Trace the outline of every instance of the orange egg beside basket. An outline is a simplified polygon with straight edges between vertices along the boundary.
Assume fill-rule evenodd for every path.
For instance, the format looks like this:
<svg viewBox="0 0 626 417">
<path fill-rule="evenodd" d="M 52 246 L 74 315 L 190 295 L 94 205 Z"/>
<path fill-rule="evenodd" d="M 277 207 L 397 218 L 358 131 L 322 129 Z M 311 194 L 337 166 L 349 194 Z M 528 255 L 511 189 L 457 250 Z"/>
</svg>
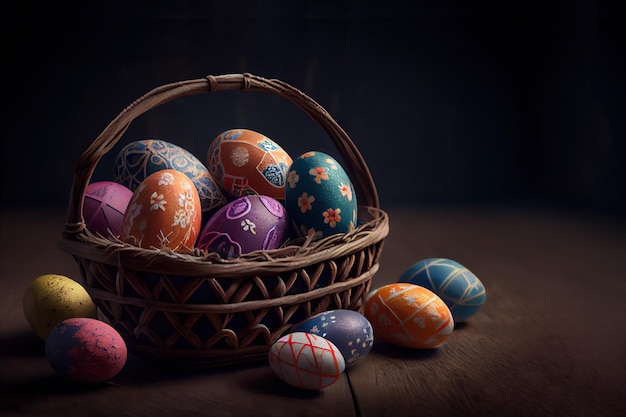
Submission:
<svg viewBox="0 0 626 417">
<path fill-rule="evenodd" d="M 373 277 L 377 270 L 384 239 L 388 233 L 388 215 L 380 208 L 376 188 L 369 170 L 357 147 L 345 132 L 321 106 L 299 90 L 279 80 L 269 79 L 246 73 L 213 76 L 163 85 L 147 93 L 125 108 L 103 131 L 77 161 L 72 185 L 65 229 L 59 241 L 60 248 L 73 256 L 78 263 L 83 283 L 107 321 L 120 332 L 132 353 L 163 366 L 179 368 L 209 367 L 250 362 L 266 358 L 272 343 L 297 323 L 319 312 L 340 308 L 361 311 Z M 83 194 L 100 159 L 116 145 L 135 118 L 164 103 L 185 96 L 225 90 L 238 90 L 276 94 L 294 104 L 324 129 L 346 161 L 345 168 L 355 187 L 359 204 L 359 225 L 353 232 L 331 236 L 317 240 L 309 238 L 294 241 L 279 249 L 249 253 L 235 259 L 222 259 L 215 254 L 182 254 L 154 249 L 144 249 L 92 233 L 87 229 L 83 215 Z"/>
</svg>

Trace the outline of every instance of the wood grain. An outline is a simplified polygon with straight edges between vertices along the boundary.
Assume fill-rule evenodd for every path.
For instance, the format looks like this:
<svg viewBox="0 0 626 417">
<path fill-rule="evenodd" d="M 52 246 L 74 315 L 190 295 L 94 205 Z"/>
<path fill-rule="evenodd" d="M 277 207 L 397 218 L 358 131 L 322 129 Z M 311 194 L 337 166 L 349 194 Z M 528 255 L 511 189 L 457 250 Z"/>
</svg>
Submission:
<svg viewBox="0 0 626 417">
<path fill-rule="evenodd" d="M 626 278 L 621 261 L 626 253 L 626 235 L 623 222 L 571 214 L 541 211 L 499 210 L 390 210 L 391 225 L 390 242 L 383 253 L 381 271 L 374 284 L 379 286 L 392 281 L 411 264 L 427 257 L 447 257 L 459 261 L 479 276 L 487 290 L 487 302 L 481 311 L 464 325 L 458 326 L 446 344 L 432 351 L 410 351 L 394 347 L 376 340 L 372 355 L 348 373 L 361 416 L 397 415 L 397 409 L 410 410 L 419 416 L 447 416 L 470 415 L 515 416 L 557 415 L 578 416 L 616 416 L 626 411 L 626 341 L 623 311 L 626 292 Z"/>
<path fill-rule="evenodd" d="M 618 416 L 626 413 L 626 322 L 623 311 L 626 294 L 626 276 L 621 263 L 626 252 L 626 228 L 623 220 L 559 211 L 528 209 L 433 209 L 400 207 L 388 209 L 391 222 L 374 288 L 393 281 L 413 263 L 428 257 L 447 257 L 459 261 L 479 276 L 488 291 L 485 307 L 465 325 L 458 326 L 446 344 L 435 350 L 413 351 L 394 347 L 377 339 L 369 356 L 345 373 L 339 382 L 319 393 L 305 392 L 289 387 L 275 377 L 265 363 L 190 373 L 158 370 L 132 357 L 123 371 L 111 383 L 90 387 L 68 383 L 53 373 L 43 355 L 43 343 L 31 333 L 20 309 L 23 292 L 31 280 L 44 273 L 58 273 L 79 277 L 74 260 L 55 246 L 64 224 L 64 211 L 0 211 L 0 317 L 0 412 L 1 416 L 74 415 L 116 416 L 195 415 L 230 416 L 250 415 L 261 416 L 460 416 Z"/>
</svg>

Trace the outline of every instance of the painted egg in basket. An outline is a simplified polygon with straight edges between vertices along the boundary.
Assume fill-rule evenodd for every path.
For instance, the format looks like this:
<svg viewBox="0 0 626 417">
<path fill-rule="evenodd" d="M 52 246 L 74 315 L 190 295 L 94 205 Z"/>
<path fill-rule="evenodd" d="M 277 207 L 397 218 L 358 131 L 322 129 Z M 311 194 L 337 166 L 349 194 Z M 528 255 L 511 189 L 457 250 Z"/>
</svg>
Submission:
<svg viewBox="0 0 626 417">
<path fill-rule="evenodd" d="M 279 146 L 276 142 L 264 135 L 255 131 L 246 129 L 231 129 L 220 134 L 214 139 L 209 148 L 207 158 L 207 168 L 222 188 L 223 192 L 232 199 L 247 195 L 259 194 L 269 196 L 278 200 L 284 200 L 284 188 L 287 170 L 293 160 L 284 149 Z"/>
<path fill-rule="evenodd" d="M 220 209 L 210 218 L 202 230 L 197 247 L 206 252 L 218 252 L 222 258 L 234 258 L 246 253 L 258 250 L 268 250 L 278 248 L 289 236 L 290 229 L 287 212 L 279 201 L 269 196 L 257 195 L 251 195 L 238 198 Z"/>
<path fill-rule="evenodd" d="M 352 182 L 345 171 L 335 159 L 325 153 L 317 151 L 310 151 L 299 156 L 289 168 L 287 179 L 285 206 L 298 231 L 302 235 L 306 235 L 312 230 L 316 237 L 324 237 L 339 233 L 346 233 L 353 230 L 357 223 L 357 200 Z"/>
<path fill-rule="evenodd" d="M 133 245 L 148 249 L 153 247 L 161 249 L 167 248 L 180 253 L 188 253 L 192 251 L 200 231 L 201 219 L 200 199 L 193 183 L 186 175 L 176 170 L 166 169 L 154 173 L 147 177 L 135 190 L 125 214 L 123 228 L 119 239 Z"/>
<path fill-rule="evenodd" d="M 118 154 L 114 163 L 114 181 L 126 186 L 133 191 L 138 187 L 140 183 L 152 173 L 165 169 L 172 169 L 182 172 L 190 178 L 196 188 L 200 198 L 202 211 L 207 212 L 222 206 L 226 203 L 226 199 L 218 185 L 204 165 L 195 156 L 185 149 L 167 141 L 155 139 L 133 141 L 125 146 Z"/>
<path fill-rule="evenodd" d="M 98 181 L 89 184 L 86 189 L 83 202 L 83 213 L 87 227 L 91 231 L 95 233 L 99 233 L 103 236 L 108 237 L 110 232 L 114 236 L 119 236 L 123 224 L 124 214 L 133 193 L 130 189 L 120 184 L 110 181 Z"/>
</svg>

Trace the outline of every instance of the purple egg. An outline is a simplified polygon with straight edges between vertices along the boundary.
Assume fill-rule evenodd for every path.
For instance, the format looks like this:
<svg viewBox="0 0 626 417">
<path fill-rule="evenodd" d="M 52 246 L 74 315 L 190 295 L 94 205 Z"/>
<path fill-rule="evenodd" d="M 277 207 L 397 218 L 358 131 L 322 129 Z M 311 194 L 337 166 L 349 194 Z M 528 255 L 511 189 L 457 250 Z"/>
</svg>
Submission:
<svg viewBox="0 0 626 417">
<path fill-rule="evenodd" d="M 120 334 L 108 324 L 98 320 L 89 318 L 71 318 L 63 321 L 53 328 L 46 341 L 45 348 L 45 354 L 50 364 L 55 371 L 67 378 L 78 382 L 91 383 L 98 383 L 107 381 L 117 375 L 125 365 L 127 358 L 127 347 Z"/>
<path fill-rule="evenodd" d="M 259 195 L 250 195 L 236 199 L 220 209 L 208 221 L 201 232 L 197 247 L 206 252 L 217 252 L 222 258 L 234 258 L 243 254 L 259 250 L 268 250 L 275 249 L 282 245 L 289 236 L 289 222 L 286 210 L 281 203 L 272 197 Z"/>
<path fill-rule="evenodd" d="M 99 233 L 106 237 L 109 236 L 109 232 L 115 236 L 119 236 L 123 224 L 124 214 L 131 198 L 133 194 L 131 190 L 121 184 L 109 181 L 100 181 L 89 184 L 86 189 L 84 197 L 83 213 L 87 227 L 90 231 Z"/>
</svg>

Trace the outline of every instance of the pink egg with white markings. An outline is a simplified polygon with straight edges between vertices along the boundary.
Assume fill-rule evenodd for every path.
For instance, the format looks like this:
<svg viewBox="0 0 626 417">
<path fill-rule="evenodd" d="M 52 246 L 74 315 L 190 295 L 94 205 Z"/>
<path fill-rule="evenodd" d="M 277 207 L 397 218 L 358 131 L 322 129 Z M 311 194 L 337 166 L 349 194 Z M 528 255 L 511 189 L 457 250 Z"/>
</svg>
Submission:
<svg viewBox="0 0 626 417">
<path fill-rule="evenodd" d="M 333 343 L 326 339 L 315 335 L 303 332 L 293 332 L 278 339 L 272 346 L 268 355 L 270 367 L 279 378 L 291 386 L 307 390 L 321 390 L 335 383 L 345 369 L 345 361 L 340 351 Z"/>
</svg>

